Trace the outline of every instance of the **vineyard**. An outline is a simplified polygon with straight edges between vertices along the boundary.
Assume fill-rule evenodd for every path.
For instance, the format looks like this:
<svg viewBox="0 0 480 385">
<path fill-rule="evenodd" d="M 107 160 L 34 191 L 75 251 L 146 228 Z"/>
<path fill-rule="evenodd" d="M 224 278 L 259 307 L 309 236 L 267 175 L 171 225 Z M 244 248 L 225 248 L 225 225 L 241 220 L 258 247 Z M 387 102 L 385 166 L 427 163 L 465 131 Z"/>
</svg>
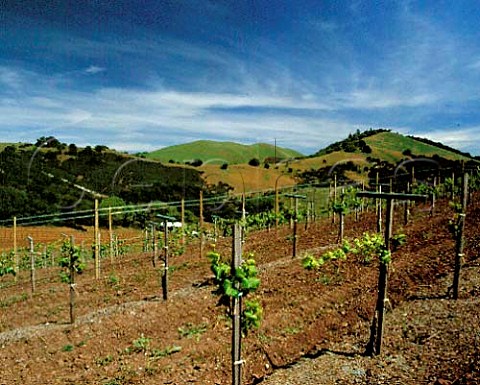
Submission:
<svg viewBox="0 0 480 385">
<path fill-rule="evenodd" d="M 466 213 L 461 210 L 460 189 L 455 190 L 447 183 L 441 187 L 419 186 L 415 193 L 427 196 L 421 203 L 398 201 L 392 207 L 394 230 L 386 245 L 381 235 L 389 208 L 378 199 L 359 198 L 352 188 L 340 188 L 333 201 L 327 189 L 317 191 L 318 207 L 310 192 L 303 202 L 302 190 L 282 197 L 281 209 L 250 214 L 240 207 L 237 222 L 245 228 L 242 237 L 244 265 L 235 272 L 230 269 L 233 220 L 213 217 L 213 221 L 165 231 L 161 219 L 143 229 L 101 228 L 101 243 L 93 228 L 73 230 L 67 227 L 18 227 L 13 244 L 13 227 L 0 229 L 2 251 L 0 287 L 0 359 L 3 369 L 0 382 L 11 384 L 44 384 L 47 377 L 54 384 L 227 384 L 231 376 L 232 298 L 247 296 L 245 303 L 242 355 L 243 384 L 270 382 L 277 371 L 305 358 L 320 356 L 338 357 L 340 363 L 331 362 L 323 371 L 335 371 L 341 384 L 440 383 L 474 384 L 479 375 L 480 343 L 478 260 L 480 253 L 480 194 L 471 191 Z M 416 326 L 417 319 L 407 310 L 401 319 L 395 318 L 396 311 L 412 302 L 442 300 L 451 304 L 445 314 L 438 310 L 438 318 L 463 319 L 455 311 L 452 291 L 459 234 L 464 236 L 462 268 L 457 296 L 471 317 L 467 328 L 459 324 L 450 332 L 438 332 Z M 376 306 L 379 266 L 390 266 L 382 356 L 366 358 Z M 451 349 L 445 352 L 432 350 L 431 346 Z M 362 361 L 361 369 L 353 366 L 352 360 Z M 421 350 L 415 350 L 404 341 L 410 341 Z M 168 283 L 168 299 L 165 295 L 165 279 Z"/>
</svg>

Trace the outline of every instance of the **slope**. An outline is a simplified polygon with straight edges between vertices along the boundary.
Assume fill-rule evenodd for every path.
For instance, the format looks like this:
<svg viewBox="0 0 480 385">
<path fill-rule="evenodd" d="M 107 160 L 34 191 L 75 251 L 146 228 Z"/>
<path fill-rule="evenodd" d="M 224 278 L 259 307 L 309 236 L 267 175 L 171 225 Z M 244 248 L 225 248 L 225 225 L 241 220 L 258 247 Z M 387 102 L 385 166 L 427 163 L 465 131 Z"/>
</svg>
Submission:
<svg viewBox="0 0 480 385">
<path fill-rule="evenodd" d="M 325 182 L 331 179 L 333 171 L 341 179 L 368 184 L 370 179 L 374 177 L 373 168 L 379 173 L 384 183 L 388 183 L 390 177 L 398 164 L 404 160 L 413 159 L 418 166 L 418 170 L 427 173 L 427 169 L 431 169 L 432 161 L 436 162 L 438 168 L 445 171 L 449 169 L 461 167 L 460 161 L 464 161 L 474 167 L 478 165 L 478 161 L 457 150 L 449 148 L 441 143 L 437 143 L 424 139 L 407 136 L 381 129 L 350 134 L 346 139 L 332 144 L 316 153 L 310 157 L 293 161 L 289 166 L 304 183 Z M 422 176 L 428 179 L 428 174 Z"/>
<path fill-rule="evenodd" d="M 371 136 L 365 138 L 365 142 L 372 148 L 372 157 L 380 158 L 381 159 L 392 162 L 396 162 L 404 158 L 403 152 L 409 149 L 412 155 L 431 157 L 437 155 L 443 158 L 451 160 L 469 160 L 469 158 L 458 153 L 436 146 L 424 143 L 411 137 L 409 137 L 393 132 L 383 132 L 378 134 Z"/>
<path fill-rule="evenodd" d="M 199 159 L 204 163 L 213 164 L 224 164 L 222 163 L 235 164 L 247 163 L 253 158 L 258 158 L 261 162 L 268 158 L 274 158 L 276 156 L 281 159 L 300 157 L 304 155 L 293 150 L 274 146 L 269 144 L 262 143 L 258 143 L 250 145 L 245 145 L 233 142 L 222 142 L 206 140 L 200 140 L 193 142 L 171 146 L 155 151 L 148 153 L 146 157 L 166 162 L 175 162 L 184 163 Z"/>
</svg>

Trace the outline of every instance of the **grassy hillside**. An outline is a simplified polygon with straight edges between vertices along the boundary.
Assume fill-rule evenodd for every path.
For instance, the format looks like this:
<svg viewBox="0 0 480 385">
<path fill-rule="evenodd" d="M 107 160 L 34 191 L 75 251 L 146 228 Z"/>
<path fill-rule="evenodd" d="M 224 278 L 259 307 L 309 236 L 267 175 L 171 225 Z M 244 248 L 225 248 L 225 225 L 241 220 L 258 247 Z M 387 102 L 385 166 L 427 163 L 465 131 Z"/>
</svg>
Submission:
<svg viewBox="0 0 480 385">
<path fill-rule="evenodd" d="M 353 134 L 344 140 L 334 143 L 319 151 L 314 156 L 292 161 L 287 167 L 293 170 L 293 175 L 301 178 L 306 182 L 323 181 L 328 180 L 332 173 L 336 173 L 340 178 L 351 180 L 359 183 L 364 182 L 368 184 L 372 174 L 372 166 L 387 180 L 395 166 L 404 159 L 415 158 L 430 158 L 437 156 L 445 160 L 440 161 L 440 168 L 456 167 L 448 162 L 465 160 L 476 162 L 475 160 L 466 156 L 454 149 L 450 149 L 440 143 L 436 146 L 434 142 L 429 143 L 386 130 L 376 130 Z"/>
<path fill-rule="evenodd" d="M 413 155 L 431 157 L 435 155 L 452 160 L 468 160 L 469 158 L 448 150 L 424 143 L 409 137 L 393 132 L 383 132 L 363 139 L 372 148 L 372 152 L 371 156 L 377 158 L 391 162 L 396 162 L 406 157 L 402 154 L 405 150 L 410 150 Z"/>
<path fill-rule="evenodd" d="M 159 160 L 165 162 L 173 161 L 183 163 L 199 159 L 208 164 L 221 164 L 225 163 L 232 164 L 238 164 L 247 163 L 253 158 L 257 158 L 262 162 L 266 158 L 275 156 L 275 146 L 268 144 L 262 143 L 247 145 L 231 142 L 222 142 L 203 140 L 193 142 L 179 145 L 171 146 L 146 154 L 148 158 Z M 293 150 L 282 148 L 277 146 L 276 151 L 277 158 L 283 159 L 303 156 L 302 154 Z"/>
<path fill-rule="evenodd" d="M 306 170 L 314 168 L 319 168 L 327 166 L 331 166 L 339 162 L 352 161 L 357 164 L 368 165 L 367 158 L 375 158 L 392 163 L 395 163 L 407 157 L 403 154 L 405 150 L 410 150 L 412 155 L 430 157 L 437 155 L 443 158 L 451 160 L 468 160 L 471 159 L 454 152 L 428 144 L 419 141 L 407 136 L 392 132 L 383 132 L 362 138 L 370 148 L 372 152 L 362 152 L 359 148 L 355 151 L 349 152 L 343 150 L 339 150 L 327 153 L 323 150 L 318 152 L 320 155 L 292 162 L 291 167 L 297 170 Z"/>
<path fill-rule="evenodd" d="M 217 165 L 208 164 L 200 167 L 203 172 L 202 177 L 209 185 L 221 182 L 231 185 L 236 193 L 241 193 L 245 186 L 245 191 L 274 190 L 276 183 L 278 187 L 294 186 L 298 181 L 290 174 L 284 172 L 284 167 L 280 167 L 276 169 L 273 167 L 266 169 L 263 167 L 255 167 L 244 164 L 231 165 L 224 171 Z"/>
<path fill-rule="evenodd" d="M 11 143 L 1 142 L 0 145 L 0 152 L 4 150 L 4 148 L 8 147 L 9 146 L 14 146 L 18 148 L 21 144 L 22 143 L 14 144 L 16 143 Z"/>
</svg>

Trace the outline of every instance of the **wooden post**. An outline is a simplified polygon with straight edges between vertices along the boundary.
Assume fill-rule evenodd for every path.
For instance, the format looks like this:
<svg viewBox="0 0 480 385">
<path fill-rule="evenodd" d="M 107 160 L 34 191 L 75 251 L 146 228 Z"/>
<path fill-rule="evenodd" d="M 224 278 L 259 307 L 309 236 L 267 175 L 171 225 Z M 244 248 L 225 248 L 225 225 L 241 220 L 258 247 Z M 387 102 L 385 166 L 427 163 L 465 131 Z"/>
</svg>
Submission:
<svg viewBox="0 0 480 385">
<path fill-rule="evenodd" d="M 70 239 L 71 248 L 70 255 L 69 265 L 70 281 L 70 323 L 74 325 L 75 319 L 74 307 L 75 305 L 75 264 L 73 252 L 74 246 L 74 239 L 73 234 Z"/>
<path fill-rule="evenodd" d="M 294 200 L 294 213 L 293 232 L 293 248 L 292 257 L 295 258 L 297 254 L 297 239 L 298 219 L 298 200 L 296 197 Z"/>
<path fill-rule="evenodd" d="M 306 196 L 302 195 L 294 194 L 287 194 L 286 197 L 288 197 L 292 200 L 293 198 L 294 202 L 294 206 L 293 227 L 293 241 L 292 254 L 292 258 L 295 258 L 297 254 L 297 245 L 298 237 L 297 233 L 298 223 L 298 199 L 306 199 Z"/>
<path fill-rule="evenodd" d="M 47 246 L 46 243 L 43 247 L 42 261 L 42 265 L 44 269 L 47 267 Z"/>
<path fill-rule="evenodd" d="M 375 341 L 376 342 L 375 351 L 377 355 L 381 354 L 382 343 L 384 328 L 385 302 L 387 301 L 388 269 L 388 264 L 380 262 L 379 273 L 377 308 L 378 317 L 377 334 Z M 385 249 L 389 251 L 392 237 L 393 219 L 393 213 L 394 203 L 393 199 L 387 199 L 387 207 L 385 233 Z"/>
<path fill-rule="evenodd" d="M 380 233 L 382 232 L 382 203 L 381 199 L 378 199 L 376 200 L 377 204 L 377 232 Z M 378 186 L 378 191 L 381 195 L 382 191 L 382 186 Z"/>
<path fill-rule="evenodd" d="M 378 293 L 374 317 L 372 322 L 370 338 L 366 350 L 367 355 L 381 354 L 381 349 L 384 327 L 384 321 L 385 303 L 387 299 L 388 265 L 380 260 L 379 270 Z M 387 200 L 387 205 L 386 222 L 384 240 L 386 250 L 390 250 L 391 240 L 393 229 L 393 216 L 394 200 L 426 200 L 427 196 L 423 195 L 391 193 L 358 192 L 357 197 L 363 197 Z"/>
<path fill-rule="evenodd" d="M 113 266 L 114 260 L 114 242 L 112 220 L 112 212 L 111 207 L 109 207 L 108 216 L 109 233 L 110 243 L 110 255 L 111 263 Z"/>
<path fill-rule="evenodd" d="M 154 268 L 156 267 L 157 251 L 157 245 L 156 232 L 156 228 L 154 223 L 152 223 L 151 225 L 151 229 L 152 249 L 152 264 Z"/>
<path fill-rule="evenodd" d="M 329 187 L 327 199 L 327 206 L 326 204 L 328 218 L 330 218 L 330 216 L 333 210 L 331 208 L 331 204 L 332 186 L 332 182 L 330 179 L 329 183 Z M 332 222 L 333 224 L 333 220 L 332 218 Z"/>
<path fill-rule="evenodd" d="M 334 187 L 333 191 L 334 199 L 334 204 L 336 204 L 337 196 L 337 176 L 335 172 L 334 177 Z M 332 223 L 334 223 L 335 225 L 336 219 L 336 214 L 334 210 L 333 212 L 333 216 Z"/>
<path fill-rule="evenodd" d="M 168 282 L 169 260 L 169 250 L 168 227 L 168 222 L 174 222 L 177 220 L 173 217 L 157 214 L 156 216 L 163 220 L 164 234 L 164 257 L 163 262 L 164 262 L 162 278 L 162 285 L 163 299 L 166 301 L 168 298 Z"/>
<path fill-rule="evenodd" d="M 204 243 L 203 228 L 204 224 L 203 211 L 203 190 L 200 190 L 199 207 L 199 226 L 200 246 L 200 258 L 203 258 L 203 251 Z"/>
<path fill-rule="evenodd" d="M 181 222 L 182 240 L 182 244 L 183 246 L 186 242 L 185 235 L 185 200 L 183 197 L 181 200 Z"/>
<path fill-rule="evenodd" d="M 31 297 L 33 297 L 36 288 L 35 265 L 35 264 L 34 242 L 32 237 L 28 236 L 27 239 L 29 240 L 30 252 L 30 266 L 31 286 Z"/>
<path fill-rule="evenodd" d="M 311 207 L 312 217 L 312 221 L 315 222 L 316 220 L 316 189 L 314 186 L 313 190 L 313 194 Z"/>
<path fill-rule="evenodd" d="M 308 228 L 310 217 L 310 202 L 311 201 L 307 200 L 306 205 L 305 222 L 305 230 L 309 229 Z"/>
<path fill-rule="evenodd" d="M 148 246 L 148 240 L 149 242 L 148 235 L 148 229 L 146 226 L 144 232 L 144 237 L 143 252 L 148 252 L 149 247 Z"/>
<path fill-rule="evenodd" d="M 294 201 L 293 197 L 290 196 L 289 204 L 289 208 L 291 211 L 292 207 L 295 211 L 294 206 Z M 295 213 L 293 217 L 291 215 L 289 223 L 290 225 L 290 229 L 293 229 L 294 225 Z M 287 194 L 286 196 L 288 196 Z"/>
<path fill-rule="evenodd" d="M 278 228 L 279 220 L 279 197 L 278 188 L 276 184 L 275 186 L 275 226 L 276 230 Z M 277 180 L 278 182 L 278 177 Z"/>
<path fill-rule="evenodd" d="M 95 279 L 100 279 L 100 256 L 99 233 L 99 214 L 98 199 L 95 199 L 95 206 L 94 229 L 94 249 L 95 271 Z"/>
<path fill-rule="evenodd" d="M 100 279 L 101 267 L 101 234 L 99 230 L 97 234 L 98 253 L 98 275 Z"/>
<path fill-rule="evenodd" d="M 455 262 L 453 282 L 452 289 L 453 287 L 453 298 L 458 299 L 459 288 L 460 274 L 463 261 L 464 253 L 463 255 L 464 247 L 464 235 L 465 221 L 467 209 L 468 187 L 468 174 L 464 172 L 462 179 L 462 211 L 459 215 L 458 222 L 458 230 L 456 240 L 456 248 Z"/>
<path fill-rule="evenodd" d="M 163 299 L 166 301 L 168 298 L 168 278 L 169 262 L 168 247 L 169 249 L 168 238 L 168 222 L 165 218 L 164 223 L 164 266 L 162 278 L 162 283 Z"/>
<path fill-rule="evenodd" d="M 338 236 L 337 243 L 339 243 L 343 242 L 344 234 L 345 213 L 344 211 L 345 207 L 344 205 L 343 207 L 344 201 L 344 188 L 342 188 L 341 193 L 341 198 L 342 208 L 339 214 L 339 232 Z"/>
<path fill-rule="evenodd" d="M 214 224 L 214 229 L 213 242 L 215 246 L 216 247 L 218 235 L 217 230 L 218 232 L 217 225 L 218 219 L 219 217 L 215 215 L 212 215 L 213 220 Z"/>
<path fill-rule="evenodd" d="M 243 191 L 242 196 L 242 221 L 245 221 L 246 217 L 246 198 L 245 191 Z"/>
<path fill-rule="evenodd" d="M 410 201 L 404 201 L 404 223 L 405 227 L 407 225 L 409 221 L 410 209 Z M 406 193 L 409 193 L 410 191 L 410 185 L 408 181 L 407 184 L 407 189 Z"/>
<path fill-rule="evenodd" d="M 452 172 L 452 187 L 451 196 L 451 200 L 454 201 L 455 197 L 455 172 Z"/>
<path fill-rule="evenodd" d="M 17 219 L 15 215 L 13 218 L 13 251 L 14 255 L 15 273 L 14 279 L 16 283 L 18 279 L 19 267 L 19 258 L 17 250 Z"/>
<path fill-rule="evenodd" d="M 241 385 L 242 366 L 243 362 L 241 358 L 241 321 L 242 301 L 242 297 L 233 297 L 232 302 L 232 378 L 232 385 Z M 237 223 L 233 227 L 232 267 L 232 272 L 235 273 L 235 270 L 240 267 L 242 260 L 242 227 Z"/>
<path fill-rule="evenodd" d="M 381 233 L 381 204 L 379 199 L 375 199 L 375 210 L 377 218 L 377 232 Z M 376 175 L 376 184 L 375 191 L 381 193 L 381 187 L 379 184 L 379 173 L 377 170 Z"/>
<path fill-rule="evenodd" d="M 116 235 L 114 235 L 114 252 L 115 258 L 117 258 L 118 260 L 119 254 L 119 245 L 118 236 Z"/>
<path fill-rule="evenodd" d="M 363 214 L 365 210 L 365 202 L 364 198 L 361 198 L 360 211 Z M 365 187 L 365 183 L 366 182 L 362 181 L 362 191 L 364 191 Z"/>
</svg>

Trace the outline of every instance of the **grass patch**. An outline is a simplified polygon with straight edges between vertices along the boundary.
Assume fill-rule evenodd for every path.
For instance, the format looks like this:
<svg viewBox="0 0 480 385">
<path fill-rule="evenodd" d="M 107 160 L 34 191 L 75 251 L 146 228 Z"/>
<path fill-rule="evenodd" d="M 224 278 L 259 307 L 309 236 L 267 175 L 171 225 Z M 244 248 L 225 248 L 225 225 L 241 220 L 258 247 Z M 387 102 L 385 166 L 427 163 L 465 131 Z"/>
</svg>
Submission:
<svg viewBox="0 0 480 385">
<path fill-rule="evenodd" d="M 28 299 L 28 295 L 25 293 L 20 294 L 22 295 L 16 295 L 3 300 L 0 300 L 0 308 L 6 308 L 16 303 L 24 302 L 25 301 Z"/>
<path fill-rule="evenodd" d="M 207 328 L 207 325 L 202 323 L 203 324 L 196 325 L 191 323 L 187 323 L 182 327 L 178 327 L 178 331 L 181 338 L 187 337 L 185 338 L 194 338 L 194 336 L 197 341 L 199 340 L 201 335 L 206 332 Z"/>
</svg>

